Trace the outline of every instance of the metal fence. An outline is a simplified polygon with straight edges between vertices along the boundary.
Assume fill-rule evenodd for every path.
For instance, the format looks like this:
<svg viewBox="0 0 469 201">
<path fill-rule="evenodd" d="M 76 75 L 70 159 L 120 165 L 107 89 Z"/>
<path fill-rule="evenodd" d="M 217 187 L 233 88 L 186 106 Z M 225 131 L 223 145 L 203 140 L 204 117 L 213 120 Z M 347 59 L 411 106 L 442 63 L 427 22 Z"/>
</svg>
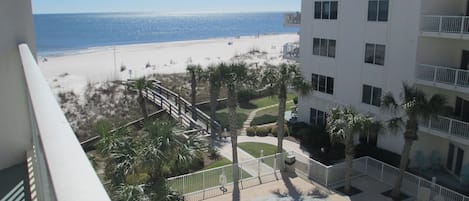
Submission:
<svg viewBox="0 0 469 201">
<path fill-rule="evenodd" d="M 450 33 L 465 34 L 469 34 L 469 17 L 465 16 L 440 16 L 430 15 L 426 15 L 422 17 L 422 21 L 421 30 L 425 32 Z"/>
<path fill-rule="evenodd" d="M 345 170 L 345 164 L 344 162 L 328 166 L 297 153 L 290 153 L 296 156 L 295 169 L 298 175 L 305 177 L 327 187 L 337 186 L 344 182 Z M 399 173 L 399 169 L 370 157 L 362 157 L 353 160 L 352 178 L 363 176 L 368 176 L 388 185 L 393 186 Z M 404 175 L 402 183 L 402 191 L 416 198 L 419 188 L 424 187 L 431 189 L 432 193 L 431 197 L 440 197 L 446 201 L 469 201 L 469 197 L 442 186 L 410 173 L 406 172 Z"/>
<path fill-rule="evenodd" d="M 239 177 L 239 188 L 243 189 L 279 179 L 279 171 L 285 168 L 283 161 L 285 153 L 262 157 L 257 159 L 255 159 L 241 162 L 236 165 L 232 164 L 216 168 L 170 178 L 167 179 L 168 184 L 172 190 L 176 191 L 184 195 L 184 200 L 202 200 L 222 195 L 227 193 L 231 193 L 233 189 L 233 176 L 234 170 L 238 171 Z"/>
</svg>

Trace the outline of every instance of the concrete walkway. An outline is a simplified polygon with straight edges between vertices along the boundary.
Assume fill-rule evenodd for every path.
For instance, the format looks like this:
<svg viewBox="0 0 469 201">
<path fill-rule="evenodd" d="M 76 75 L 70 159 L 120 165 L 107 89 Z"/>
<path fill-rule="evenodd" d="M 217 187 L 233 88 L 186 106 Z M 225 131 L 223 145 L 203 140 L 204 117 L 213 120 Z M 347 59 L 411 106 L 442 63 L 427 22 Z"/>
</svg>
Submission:
<svg viewBox="0 0 469 201">
<path fill-rule="evenodd" d="M 258 176 L 268 174 L 273 172 L 273 168 L 265 163 L 261 163 L 257 160 L 251 155 L 243 150 L 239 148 L 237 149 L 238 155 L 238 160 L 241 165 L 241 168 L 248 173 L 253 176 Z M 254 142 L 270 144 L 276 146 L 277 146 L 277 138 L 268 136 L 266 137 L 260 137 L 238 136 L 238 143 L 249 142 Z M 221 155 L 231 161 L 232 161 L 232 155 L 231 138 L 228 138 L 225 140 L 218 141 L 217 146 L 219 150 Z M 309 152 L 303 151 L 299 144 L 290 141 L 284 140 L 283 144 L 285 151 L 293 151 L 299 154 L 304 155 L 304 157 L 309 158 Z"/>
<path fill-rule="evenodd" d="M 246 120 L 246 121 L 243 122 L 243 126 L 241 130 L 240 135 L 245 136 L 246 134 L 246 129 L 250 127 L 251 122 L 252 122 L 256 115 L 258 111 L 269 109 L 274 107 L 278 107 L 278 104 L 273 104 L 275 105 L 271 105 L 259 108 L 252 111 L 251 111 Z M 289 101 L 287 101 L 286 104 L 287 104 L 294 101 L 291 100 Z"/>
</svg>

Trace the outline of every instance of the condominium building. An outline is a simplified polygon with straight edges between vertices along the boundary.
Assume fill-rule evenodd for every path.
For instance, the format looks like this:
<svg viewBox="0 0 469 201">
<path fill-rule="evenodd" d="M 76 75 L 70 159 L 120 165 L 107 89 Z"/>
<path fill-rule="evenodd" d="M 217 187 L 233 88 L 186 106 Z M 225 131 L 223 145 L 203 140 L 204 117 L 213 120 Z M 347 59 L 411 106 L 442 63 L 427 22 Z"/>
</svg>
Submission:
<svg viewBox="0 0 469 201">
<path fill-rule="evenodd" d="M 1 0 L 0 5 L 0 23 L 2 27 L 0 31 L 0 151 L 0 200 L 48 200 L 79 201 L 88 200 L 105 201 L 110 199 L 79 143 L 35 61 L 35 43 L 32 13 L 30 0 Z"/>
<path fill-rule="evenodd" d="M 442 171 L 455 180 L 463 182 L 463 171 L 469 169 L 469 19 L 469 0 L 339 0 L 333 1 L 311 0 L 303 0 L 300 20 L 293 20 L 297 14 L 290 16 L 285 23 L 300 25 L 299 56 L 294 57 L 299 63 L 306 79 L 311 80 L 314 90 L 312 94 L 299 97 L 299 120 L 313 124 L 325 124 L 326 115 L 331 108 L 339 105 L 352 106 L 363 113 L 373 115 L 382 120 L 388 119 L 389 115 L 380 108 L 380 98 L 389 90 L 398 100 L 403 81 L 422 89 L 428 96 L 438 93 L 446 96 L 448 109 L 444 114 L 420 124 L 419 131 L 419 138 L 412 148 L 410 167 L 418 166 L 416 157 L 423 157 L 425 166 L 435 166 L 435 162 L 439 163 Z M 376 137 L 370 136 L 362 140 L 400 155 L 404 142 L 401 132 L 395 133 L 386 131 Z"/>
</svg>

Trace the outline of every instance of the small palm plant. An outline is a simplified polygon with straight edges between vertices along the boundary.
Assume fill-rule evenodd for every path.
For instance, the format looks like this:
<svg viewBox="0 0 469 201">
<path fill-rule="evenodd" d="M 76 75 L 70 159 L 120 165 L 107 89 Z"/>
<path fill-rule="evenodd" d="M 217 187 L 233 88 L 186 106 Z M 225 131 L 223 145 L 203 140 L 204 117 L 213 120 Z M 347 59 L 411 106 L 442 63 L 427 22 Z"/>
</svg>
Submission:
<svg viewBox="0 0 469 201">
<path fill-rule="evenodd" d="M 186 69 L 190 76 L 191 90 L 191 109 L 192 117 L 196 122 L 197 118 L 196 104 L 197 88 L 197 83 L 200 79 L 202 73 L 202 69 L 200 65 L 188 65 Z"/>
<path fill-rule="evenodd" d="M 217 131 L 215 128 L 215 121 L 217 104 L 218 104 L 217 100 L 219 96 L 222 82 L 222 76 L 219 67 L 215 65 L 213 66 L 209 66 L 204 72 L 202 78 L 203 80 L 208 81 L 209 85 L 210 103 L 210 124 L 211 132 L 210 130 L 211 136 L 211 147 L 214 147 L 214 144 L 216 136 Z"/>
<path fill-rule="evenodd" d="M 391 196 L 397 199 L 400 195 L 400 191 L 403 177 L 408 161 L 413 142 L 418 140 L 418 130 L 419 120 L 427 120 L 431 117 L 439 114 L 445 109 L 446 99 L 444 96 L 437 94 L 432 96 L 428 99 L 423 91 L 419 90 L 414 86 L 410 86 L 403 82 L 403 88 L 401 94 L 400 102 L 396 101 L 392 93 L 387 93 L 382 100 L 382 108 L 392 113 L 396 117 L 394 117 L 388 121 L 388 126 L 394 130 L 401 127 L 402 124 L 405 124 L 405 130 L 403 135 L 405 142 L 402 152 L 399 170 L 399 174 L 392 192 Z"/>
<path fill-rule="evenodd" d="M 133 87 L 137 89 L 138 91 L 138 98 L 137 100 L 140 106 L 143 117 L 145 121 L 147 120 L 148 116 L 145 99 L 143 95 L 143 92 L 146 88 L 151 86 L 151 82 L 146 80 L 146 79 L 147 78 L 143 77 L 134 82 Z"/>
<path fill-rule="evenodd" d="M 345 144 L 345 161 L 346 165 L 345 178 L 345 193 L 350 195 L 351 191 L 351 181 L 353 162 L 355 151 L 354 136 L 359 133 L 366 132 L 374 123 L 374 119 L 371 117 L 365 116 L 357 112 L 351 107 L 347 107 L 345 108 L 333 108 L 327 118 L 327 130 L 331 136 L 331 140 L 335 141 L 339 141 Z"/>
</svg>

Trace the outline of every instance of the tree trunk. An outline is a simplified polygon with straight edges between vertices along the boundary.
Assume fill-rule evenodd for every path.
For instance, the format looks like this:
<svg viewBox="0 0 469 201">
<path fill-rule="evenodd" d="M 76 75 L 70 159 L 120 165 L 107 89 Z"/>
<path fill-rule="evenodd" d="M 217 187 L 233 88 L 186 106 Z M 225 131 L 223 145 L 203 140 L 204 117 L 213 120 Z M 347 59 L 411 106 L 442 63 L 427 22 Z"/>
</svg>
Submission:
<svg viewBox="0 0 469 201">
<path fill-rule="evenodd" d="M 197 120 L 196 103 L 196 98 L 197 90 L 196 92 L 197 85 L 196 74 L 193 70 L 193 72 L 191 72 L 191 107 L 192 117 L 196 122 Z"/>
<path fill-rule="evenodd" d="M 406 125 L 406 130 L 404 134 L 405 142 L 401 156 L 399 171 L 399 174 L 396 180 L 395 185 L 391 194 L 392 198 L 398 198 L 400 194 L 400 191 L 404 174 L 408 163 L 408 160 L 410 153 L 412 147 L 413 141 L 417 140 L 417 134 L 418 124 L 416 118 L 411 117 L 407 120 Z"/>
<path fill-rule="evenodd" d="M 279 98 L 279 107 L 277 123 L 278 128 L 277 129 L 277 138 L 278 140 L 277 153 L 282 153 L 283 151 L 283 139 L 285 131 L 284 132 L 285 117 L 284 119 L 286 107 L 287 90 L 285 85 L 283 85 L 280 87 Z"/>
<path fill-rule="evenodd" d="M 214 85 L 215 84 L 211 84 L 209 85 L 210 97 L 210 116 L 211 122 L 210 120 L 211 136 L 211 147 L 214 147 L 214 143 L 216 138 L 216 133 L 217 131 L 214 126 L 215 126 L 215 120 L 217 104 L 218 104 L 217 100 L 219 95 L 219 92 L 220 88 L 219 87 Z"/>
<path fill-rule="evenodd" d="M 394 198 L 398 198 L 401 192 L 400 191 L 402 183 L 402 180 L 407 166 L 408 160 L 413 142 L 414 141 L 410 139 L 406 139 L 405 142 L 401 156 L 399 171 L 399 174 L 396 180 L 395 185 L 392 192 L 391 196 Z"/>
<path fill-rule="evenodd" d="M 146 121 L 148 116 L 146 108 L 145 100 L 143 96 L 143 89 L 139 89 L 139 92 L 138 101 L 140 105 L 142 113 L 144 120 L 145 121 Z"/>
<path fill-rule="evenodd" d="M 239 200 L 240 193 L 239 186 L 239 168 L 238 164 L 237 143 L 237 118 L 236 109 L 237 105 L 236 94 L 236 90 L 233 86 L 228 89 L 228 101 L 229 115 L 230 121 L 229 126 L 231 137 L 232 147 L 232 151 L 233 173 L 233 195 L 232 200 Z"/>
<path fill-rule="evenodd" d="M 351 179 L 353 167 L 353 161 L 355 152 L 354 151 L 354 146 L 353 135 L 349 134 L 346 135 L 345 152 L 345 160 L 346 164 L 345 177 L 345 188 L 344 190 L 346 194 L 350 194 L 351 192 Z"/>
</svg>

